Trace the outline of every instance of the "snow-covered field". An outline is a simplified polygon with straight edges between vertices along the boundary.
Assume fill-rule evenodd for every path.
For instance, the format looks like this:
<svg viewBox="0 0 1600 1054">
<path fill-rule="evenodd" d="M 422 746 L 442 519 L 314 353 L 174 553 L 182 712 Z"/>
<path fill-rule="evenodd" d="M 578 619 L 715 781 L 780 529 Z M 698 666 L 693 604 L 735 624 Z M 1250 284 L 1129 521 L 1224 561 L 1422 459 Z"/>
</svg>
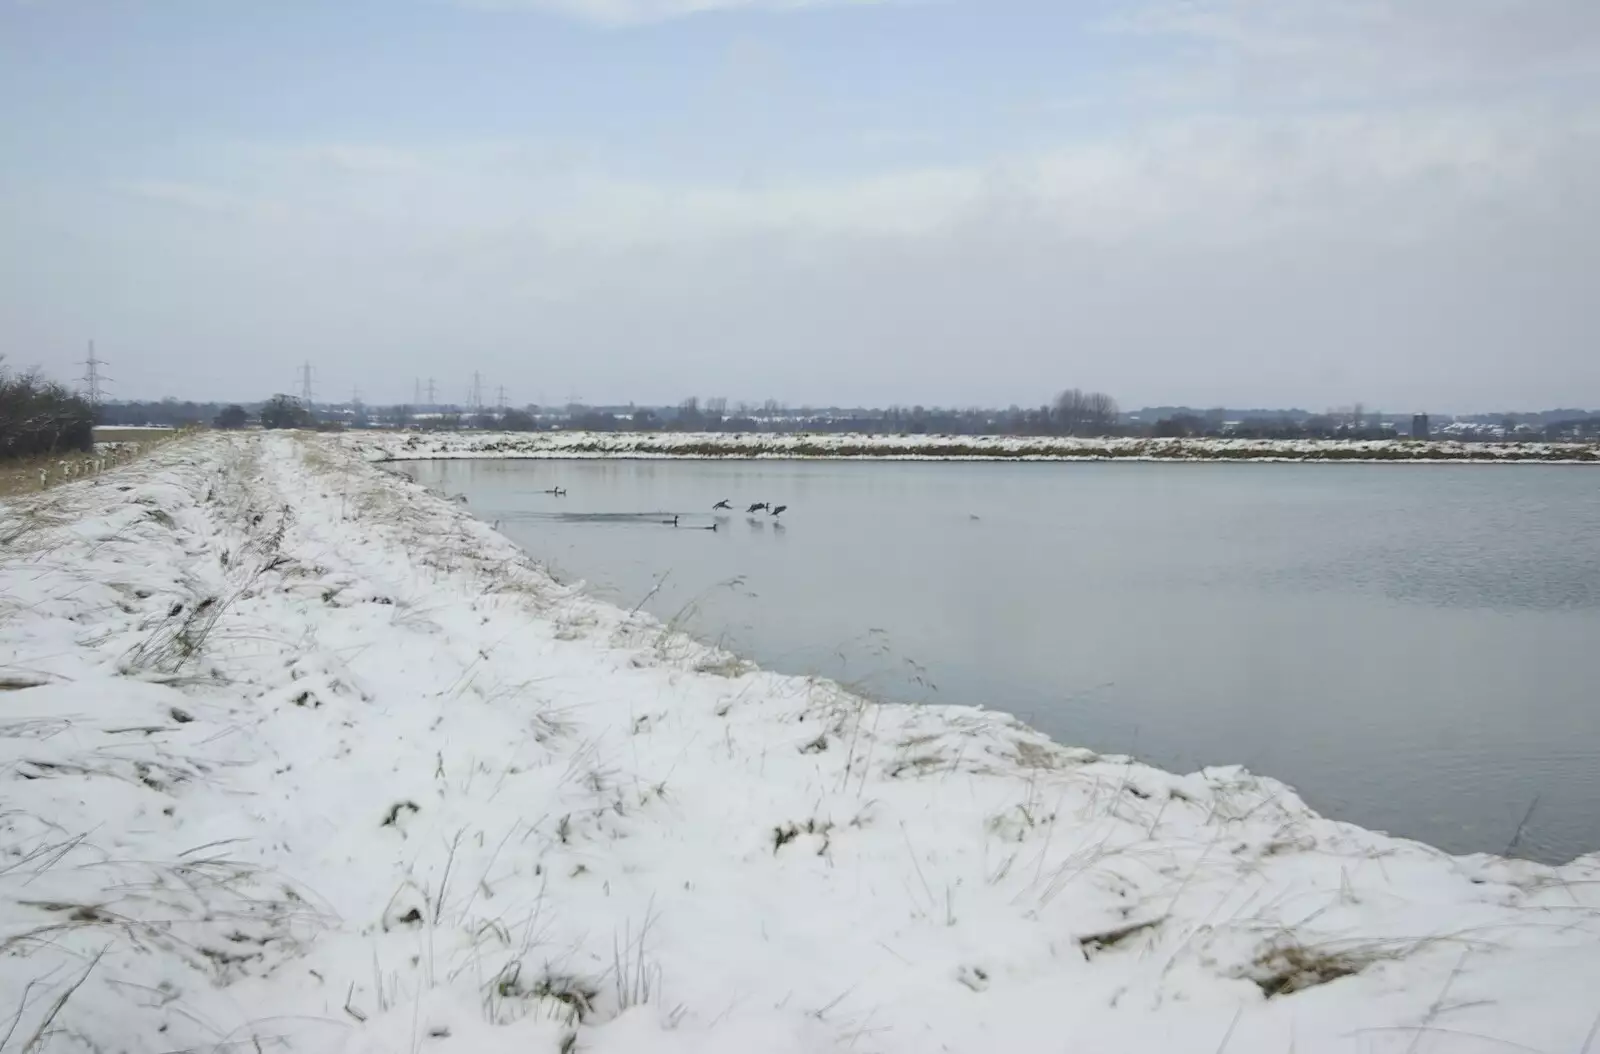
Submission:
<svg viewBox="0 0 1600 1054">
<path fill-rule="evenodd" d="M 1600 1025 L 1600 856 L 1556 868 L 1494 858 L 1459 858 L 1315 816 L 1284 785 L 1229 767 L 1182 776 L 1057 745 L 999 713 L 874 705 L 823 682 L 770 675 L 560 585 L 461 507 L 380 470 L 327 437 L 212 433 L 169 444 L 129 467 L 0 506 L 0 779 L 0 1051 L 705 1052 L 1475 1052 L 1587 1052 Z"/>
<path fill-rule="evenodd" d="M 461 433 L 349 432 L 342 442 L 372 460 L 418 460 L 452 458 L 838 458 L 1026 460 L 1118 460 L 1380 462 L 1579 463 L 1600 465 L 1600 448 L 1593 444 L 1417 442 L 1401 440 L 1367 441 L 1223 439 L 1180 439 L 762 433 L 615 433 L 611 432 Z"/>
</svg>

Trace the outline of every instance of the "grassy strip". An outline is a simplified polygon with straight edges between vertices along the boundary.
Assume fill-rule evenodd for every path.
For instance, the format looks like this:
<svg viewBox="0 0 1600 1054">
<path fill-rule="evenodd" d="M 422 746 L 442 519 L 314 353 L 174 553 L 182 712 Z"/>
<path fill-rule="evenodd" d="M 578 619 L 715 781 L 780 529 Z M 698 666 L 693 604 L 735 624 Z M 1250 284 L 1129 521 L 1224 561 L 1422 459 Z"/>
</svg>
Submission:
<svg viewBox="0 0 1600 1054">
<path fill-rule="evenodd" d="M 144 431 L 139 441 L 123 442 L 91 452 L 71 452 L 10 460 L 0 463 L 0 497 L 35 493 L 63 483 L 85 478 L 130 462 L 180 437 L 191 434 L 193 430 L 176 430 L 169 432 Z"/>
</svg>

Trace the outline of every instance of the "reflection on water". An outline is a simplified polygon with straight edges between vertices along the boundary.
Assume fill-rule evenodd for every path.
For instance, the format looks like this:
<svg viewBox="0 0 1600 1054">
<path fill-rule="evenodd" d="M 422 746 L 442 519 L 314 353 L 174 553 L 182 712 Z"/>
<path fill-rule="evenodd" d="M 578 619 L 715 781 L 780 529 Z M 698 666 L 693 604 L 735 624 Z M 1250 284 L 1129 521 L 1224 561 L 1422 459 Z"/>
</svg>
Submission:
<svg viewBox="0 0 1600 1054">
<path fill-rule="evenodd" d="M 1181 768 L 1238 762 L 1289 781 L 1324 813 L 1460 851 L 1503 851 L 1536 798 L 1517 851 L 1550 860 L 1600 848 L 1600 708 L 1593 701 L 1600 663 L 1600 472 L 1580 467 L 740 462 L 484 462 L 411 465 L 418 479 L 458 493 L 556 571 L 629 608 L 639 604 L 778 670 L 828 675 L 891 699 L 982 704 L 1016 713 L 1061 740 Z M 760 502 L 789 506 L 782 520 L 741 510 Z"/>
<path fill-rule="evenodd" d="M 511 522 L 527 522 L 550 521 L 579 524 L 613 524 L 631 526 L 650 524 L 673 525 L 673 514 L 662 510 L 648 512 L 530 512 L 508 513 L 502 518 Z"/>
</svg>

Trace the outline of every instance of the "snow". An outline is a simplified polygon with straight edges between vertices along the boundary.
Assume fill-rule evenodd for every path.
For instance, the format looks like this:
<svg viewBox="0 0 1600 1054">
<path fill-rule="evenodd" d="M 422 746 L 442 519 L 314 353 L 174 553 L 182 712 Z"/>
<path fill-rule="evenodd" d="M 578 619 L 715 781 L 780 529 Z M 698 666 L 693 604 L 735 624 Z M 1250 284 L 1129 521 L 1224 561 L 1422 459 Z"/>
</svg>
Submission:
<svg viewBox="0 0 1600 1054">
<path fill-rule="evenodd" d="M 1054 744 L 1006 715 L 972 709 L 874 705 L 823 681 L 772 675 L 562 586 L 467 510 L 370 464 L 334 437 L 218 433 L 187 438 L 104 475 L 0 506 L 0 780 L 0 1050 L 586 1052 L 601 1054 L 989 1051 L 1583 1051 L 1600 1012 L 1600 855 L 1555 868 L 1492 857 L 1462 858 L 1315 816 L 1285 785 L 1229 767 L 1182 775 Z"/>
<path fill-rule="evenodd" d="M 1186 439 L 831 434 L 789 433 L 651 433 L 554 431 L 527 433 L 461 432 L 415 433 L 383 432 L 344 436 L 345 445 L 372 460 L 419 460 L 465 458 L 780 458 L 1090 461 L 1095 460 L 1362 462 L 1403 463 L 1557 463 L 1600 464 L 1600 445 L 1579 443 L 1467 443 L 1452 441 L 1200 438 Z"/>
</svg>

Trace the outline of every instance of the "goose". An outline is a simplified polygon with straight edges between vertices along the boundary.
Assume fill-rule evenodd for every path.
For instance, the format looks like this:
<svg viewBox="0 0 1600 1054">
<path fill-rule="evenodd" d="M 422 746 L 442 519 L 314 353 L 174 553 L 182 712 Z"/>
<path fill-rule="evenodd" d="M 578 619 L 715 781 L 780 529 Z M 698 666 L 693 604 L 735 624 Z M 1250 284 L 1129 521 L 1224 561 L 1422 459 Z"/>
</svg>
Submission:
<svg viewBox="0 0 1600 1054">
<path fill-rule="evenodd" d="M 747 510 L 747 514 L 752 514 L 770 508 L 770 504 L 765 502 L 751 504 Z"/>
<path fill-rule="evenodd" d="M 775 519 L 789 507 L 786 505 L 779 505 L 769 510 L 771 514 Z"/>
<path fill-rule="evenodd" d="M 713 506 L 713 511 L 720 510 L 731 510 L 731 506 L 728 500 L 724 499 Z"/>
</svg>

